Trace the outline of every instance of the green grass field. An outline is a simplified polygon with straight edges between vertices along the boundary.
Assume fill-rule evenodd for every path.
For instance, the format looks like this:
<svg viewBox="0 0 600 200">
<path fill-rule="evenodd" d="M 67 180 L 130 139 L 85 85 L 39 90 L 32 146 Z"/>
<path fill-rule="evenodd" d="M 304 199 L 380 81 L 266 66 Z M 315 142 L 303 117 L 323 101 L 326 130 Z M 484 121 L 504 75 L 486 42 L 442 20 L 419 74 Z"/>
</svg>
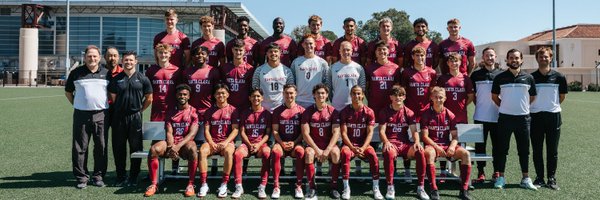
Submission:
<svg viewBox="0 0 600 200">
<path fill-rule="evenodd" d="M 84 190 L 74 189 L 75 182 L 71 170 L 72 106 L 67 102 L 62 88 L 0 88 L 0 163 L 0 199 L 141 199 L 148 182 L 142 180 L 137 188 L 121 188 L 113 187 L 99 188 L 91 186 Z M 563 105 L 563 127 L 559 153 L 559 162 L 557 178 L 561 191 L 554 191 L 544 188 L 537 191 L 530 191 L 519 188 L 520 174 L 515 143 L 512 142 L 506 171 L 507 181 L 507 189 L 499 190 L 492 188 L 492 183 L 476 184 L 476 190 L 470 192 L 475 199 L 596 199 L 600 193 L 598 187 L 593 185 L 600 177 L 600 158 L 593 149 L 600 141 L 598 135 L 600 128 L 600 93 L 581 93 L 573 92 L 568 95 Z M 160 191 L 154 198 L 167 199 L 180 199 L 187 180 L 169 180 L 163 184 Z M 372 199 L 371 182 L 351 181 L 353 199 Z M 398 199 L 415 199 L 414 184 L 406 184 L 396 180 L 396 195 Z M 442 199 L 455 199 L 458 194 L 458 183 L 450 181 L 440 185 Z M 256 199 L 256 189 L 258 180 L 245 180 L 244 184 L 246 192 L 244 199 Z M 282 199 L 291 199 L 293 191 L 291 182 L 282 181 Z M 109 172 L 106 178 L 106 184 L 114 183 L 114 164 L 109 145 Z M 211 180 L 209 184 L 212 192 L 206 199 L 216 199 L 215 192 L 219 184 L 219 180 Z M 328 183 L 319 183 L 319 198 L 328 197 Z M 258 171 L 259 159 L 251 159 L 250 171 Z M 385 183 L 382 170 L 381 189 L 385 195 Z M 142 178 L 146 173 L 147 167 L 144 160 L 142 167 Z M 533 164 L 530 160 L 530 172 L 535 179 Z M 272 190 L 272 181 L 267 188 L 268 195 Z M 363 163 L 363 174 L 368 170 L 368 166 Z M 491 177 L 491 162 L 486 169 Z M 90 155 L 89 168 L 92 169 L 92 156 Z M 233 181 L 228 187 L 233 191 Z"/>
</svg>

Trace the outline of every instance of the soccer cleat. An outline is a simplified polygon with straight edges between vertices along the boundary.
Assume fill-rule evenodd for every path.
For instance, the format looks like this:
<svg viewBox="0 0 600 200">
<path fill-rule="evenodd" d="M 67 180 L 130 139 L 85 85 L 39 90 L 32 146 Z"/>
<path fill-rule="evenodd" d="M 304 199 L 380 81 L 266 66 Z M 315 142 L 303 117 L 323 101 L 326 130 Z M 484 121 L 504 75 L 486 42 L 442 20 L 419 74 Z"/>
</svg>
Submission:
<svg viewBox="0 0 600 200">
<path fill-rule="evenodd" d="M 240 184 L 235 186 L 235 190 L 231 197 L 235 199 L 237 199 L 241 197 L 241 196 L 244 192 L 243 186 Z"/>
<path fill-rule="evenodd" d="M 336 189 L 332 189 L 331 191 L 331 195 L 330 193 L 332 199 L 340 199 L 340 194 Z"/>
<path fill-rule="evenodd" d="M 185 191 L 184 194 L 185 197 L 190 197 L 195 195 L 195 188 L 194 190 L 195 186 L 192 184 L 188 184 L 188 186 L 187 186 Z"/>
<path fill-rule="evenodd" d="M 117 187 L 126 187 L 128 185 L 128 181 L 126 180 L 129 180 L 125 177 L 120 177 L 122 178 L 117 178 L 116 182 L 114 186 Z"/>
<path fill-rule="evenodd" d="M 387 187 L 387 191 L 385 197 L 385 198 L 389 200 L 391 199 L 395 199 L 395 192 L 394 185 L 388 185 Z"/>
<path fill-rule="evenodd" d="M 555 178 L 549 178 L 547 183 L 546 186 L 551 189 L 554 190 L 560 190 L 560 187 L 557 185 L 556 180 Z"/>
<path fill-rule="evenodd" d="M 279 199 L 280 197 L 280 190 L 279 188 L 275 188 L 274 187 L 273 192 L 271 196 L 272 199 Z"/>
<path fill-rule="evenodd" d="M 469 194 L 469 191 L 467 190 L 460 190 L 459 197 L 462 200 L 471 200 L 471 198 Z"/>
<path fill-rule="evenodd" d="M 226 183 L 222 183 L 220 187 L 218 188 L 218 192 L 217 196 L 220 198 L 225 198 L 227 195 L 227 185 Z"/>
<path fill-rule="evenodd" d="M 420 200 L 428 200 L 430 199 L 425 190 L 424 187 L 420 186 L 418 186 L 417 189 L 417 195 Z"/>
<path fill-rule="evenodd" d="M 148 187 L 147 188 L 144 194 L 145 197 L 149 197 L 154 195 L 156 193 L 157 189 L 157 185 L 153 184 L 152 184 Z"/>
<path fill-rule="evenodd" d="M 104 182 L 101 180 L 95 180 L 94 182 L 93 180 L 93 185 L 99 187 L 104 187 L 106 186 Z"/>
<path fill-rule="evenodd" d="M 318 199 L 316 193 L 315 189 L 309 189 L 307 192 L 306 200 L 307 199 L 311 200 L 315 199 L 314 200 Z"/>
<path fill-rule="evenodd" d="M 127 186 L 130 187 L 136 187 L 137 185 L 137 177 L 129 177 L 127 182 Z"/>
<path fill-rule="evenodd" d="M 295 191 L 295 193 L 294 198 L 299 199 L 304 198 L 304 196 L 303 191 L 301 186 L 296 186 Z"/>
<path fill-rule="evenodd" d="M 527 189 L 533 190 L 537 190 L 537 187 L 534 186 L 532 181 L 531 178 L 527 177 L 526 177 L 521 180 L 520 187 Z"/>
<path fill-rule="evenodd" d="M 501 189 L 503 189 L 505 185 L 505 177 L 503 176 L 501 176 L 497 178 L 494 184 L 494 188 Z"/>
<path fill-rule="evenodd" d="M 496 182 L 496 180 L 500 175 L 500 173 L 498 172 L 494 172 L 492 176 L 492 182 Z"/>
<path fill-rule="evenodd" d="M 533 185 L 537 188 L 538 188 L 542 187 L 546 185 L 544 179 L 540 177 L 538 177 L 534 180 Z"/>
<path fill-rule="evenodd" d="M 204 197 L 206 196 L 209 189 L 208 185 L 205 182 L 201 187 L 198 193 L 197 192 L 197 197 Z"/>
<path fill-rule="evenodd" d="M 76 187 L 78 189 L 83 189 L 87 188 L 87 182 L 81 182 L 77 184 Z"/>
<path fill-rule="evenodd" d="M 473 180 L 474 183 L 483 183 L 485 182 L 485 178 L 486 178 L 484 173 L 479 173 L 477 179 Z"/>
<path fill-rule="evenodd" d="M 429 196 L 430 196 L 431 200 L 439 200 L 440 196 L 439 198 L 439 194 L 438 190 L 432 190 Z"/>
<path fill-rule="evenodd" d="M 259 199 L 263 199 L 267 198 L 266 190 L 266 186 L 262 185 L 259 185 L 258 188 L 258 197 Z"/>
<path fill-rule="evenodd" d="M 411 183 L 412 181 L 412 176 L 410 171 L 411 170 L 407 168 L 406 170 L 405 168 L 404 175 L 406 179 L 403 181 L 406 183 Z"/>
<path fill-rule="evenodd" d="M 343 191 L 342 192 L 341 198 L 345 200 L 346 200 L 350 199 L 351 193 L 350 187 L 344 187 Z"/>
<path fill-rule="evenodd" d="M 384 198 L 379 189 L 379 186 L 375 185 L 374 184 L 373 189 L 374 199 L 379 200 L 385 199 Z"/>
</svg>

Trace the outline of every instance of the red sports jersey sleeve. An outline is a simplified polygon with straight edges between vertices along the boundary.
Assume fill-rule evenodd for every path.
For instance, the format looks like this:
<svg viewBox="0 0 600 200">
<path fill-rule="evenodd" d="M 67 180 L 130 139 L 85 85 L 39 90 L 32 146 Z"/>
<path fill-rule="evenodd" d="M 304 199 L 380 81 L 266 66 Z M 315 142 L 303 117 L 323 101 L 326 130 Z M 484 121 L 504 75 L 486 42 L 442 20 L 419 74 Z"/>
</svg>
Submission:
<svg viewBox="0 0 600 200">
<path fill-rule="evenodd" d="M 246 136 L 247 136 L 250 143 L 258 143 L 262 140 L 264 136 L 268 134 L 267 129 L 271 127 L 271 115 L 269 111 L 263 108 L 260 109 L 262 110 L 254 111 L 252 109 L 248 109 L 241 115 L 240 122 L 240 127 L 244 127 Z"/>
<path fill-rule="evenodd" d="M 422 112 L 428 109 L 430 104 L 429 93 L 430 87 L 435 86 L 436 82 L 436 71 L 429 67 L 425 67 L 421 72 L 416 70 L 412 67 L 406 69 L 402 72 L 401 85 L 406 89 L 407 97 L 405 101 L 405 105 L 410 109 L 415 112 L 416 117 L 418 122 Z"/>
<path fill-rule="evenodd" d="M 181 79 L 182 74 L 178 67 L 173 65 L 163 68 L 157 65 L 153 65 L 146 71 L 146 75 L 149 79 L 151 81 L 153 93 L 153 98 L 151 110 L 151 114 L 150 121 L 165 121 L 166 110 L 170 107 L 176 104 L 175 92 L 175 88 L 177 84 L 181 83 L 182 77 Z"/>
<path fill-rule="evenodd" d="M 443 108 L 442 112 L 438 113 L 431 108 L 426 111 L 422 116 L 420 122 L 421 130 L 428 130 L 429 134 L 428 133 L 429 138 L 433 140 L 436 144 L 449 145 L 450 143 L 450 130 L 456 130 L 456 126 L 455 117 L 453 113 L 447 109 Z"/>
<path fill-rule="evenodd" d="M 333 106 L 327 105 L 320 111 L 317 110 L 316 106 L 312 105 L 304 113 L 302 117 L 302 124 L 308 123 L 310 130 L 310 136 L 317 146 L 321 149 L 325 149 L 328 145 L 332 137 L 332 124 L 340 124 L 339 114 Z"/>
<path fill-rule="evenodd" d="M 441 68 L 442 74 L 446 74 L 449 70 L 446 62 L 448 57 L 450 53 L 455 52 L 461 55 L 461 64 L 459 69 L 461 73 L 466 74 L 467 72 L 467 58 L 471 56 L 476 56 L 475 48 L 472 42 L 466 38 L 460 37 L 457 41 L 453 41 L 449 39 L 443 40 L 438 46 L 440 58 L 444 59 L 443 60 Z"/>
<path fill-rule="evenodd" d="M 281 63 L 288 67 L 290 66 L 292 61 L 296 58 L 298 45 L 297 44 L 292 38 L 286 35 L 282 35 L 282 37 L 277 39 L 271 36 L 261 42 L 259 50 L 259 55 L 261 58 L 265 58 L 265 64 L 266 62 L 266 50 L 269 44 L 273 42 L 274 42 L 279 45 L 279 46 L 281 50 Z"/>
<path fill-rule="evenodd" d="M 428 66 L 434 66 L 438 63 L 434 63 L 434 59 L 438 54 L 438 49 L 439 51 L 438 45 L 434 42 L 430 40 L 420 42 L 416 40 L 411 40 L 403 46 L 403 63 L 404 61 L 403 67 L 407 68 L 411 67 L 414 63 L 412 62 L 414 62 L 412 58 L 412 49 L 418 46 L 424 48 L 426 51 L 426 60 L 425 64 Z"/>
<path fill-rule="evenodd" d="M 294 141 L 301 135 L 301 131 L 300 126 L 302 116 L 305 110 L 304 108 L 297 104 L 291 108 L 287 108 L 284 104 L 274 109 L 272 117 L 272 124 L 279 124 L 278 132 L 280 137 L 282 141 Z"/>
<path fill-rule="evenodd" d="M 218 108 L 216 105 L 209 108 L 205 113 L 205 118 L 204 116 L 205 124 L 209 124 L 209 131 L 212 138 L 213 142 L 218 143 L 225 141 L 231 132 L 233 124 L 239 124 L 239 116 L 237 110 L 232 105 L 228 105 L 222 108 Z"/>
<path fill-rule="evenodd" d="M 257 44 L 257 40 L 254 39 L 250 37 L 247 37 L 243 39 L 243 40 L 245 44 L 244 50 L 245 49 L 244 61 L 250 65 L 254 65 L 255 56 L 254 54 L 256 50 Z M 234 38 L 227 43 L 225 48 L 226 52 L 227 62 L 233 62 L 233 53 L 232 51 L 234 43 L 237 38 Z"/>
<path fill-rule="evenodd" d="M 214 36 L 211 40 L 206 40 L 202 37 L 192 43 L 191 48 L 194 49 L 199 46 L 203 46 L 209 49 L 208 56 L 209 56 L 208 63 L 210 65 L 216 67 L 220 66 L 220 59 L 225 57 L 225 47 L 224 43 Z"/>
<path fill-rule="evenodd" d="M 209 65 L 206 66 L 201 68 L 194 66 L 185 69 L 184 73 L 184 82 L 189 85 L 193 89 L 190 93 L 190 104 L 201 112 L 211 107 L 212 103 L 211 101 L 212 91 L 212 86 L 220 82 L 221 76 L 219 70 Z"/>
<path fill-rule="evenodd" d="M 455 114 L 457 123 L 468 123 L 468 119 L 467 112 L 466 103 L 468 96 L 466 95 L 474 93 L 473 86 L 470 79 L 465 77 L 461 74 L 459 74 L 455 77 L 449 74 L 444 75 L 440 76 L 437 82 L 438 86 L 445 88 L 447 98 L 444 104 L 444 106 Z"/>
<path fill-rule="evenodd" d="M 347 135 L 351 143 L 355 146 L 360 146 L 364 145 L 367 135 L 368 126 L 373 126 L 375 123 L 374 111 L 366 106 L 364 106 L 357 111 L 351 106 L 353 105 L 348 105 L 342 110 L 340 115 L 341 117 L 340 121 L 341 125 L 345 125 L 347 130 Z"/>
<path fill-rule="evenodd" d="M 167 116 L 165 120 L 165 126 L 171 126 L 173 131 L 174 144 L 178 144 L 189 134 L 190 128 L 193 124 L 198 124 L 199 120 L 196 109 L 189 105 L 188 109 L 180 110 L 176 108 L 171 109 Z"/>
<path fill-rule="evenodd" d="M 378 117 L 378 121 L 380 125 L 384 123 L 386 124 L 386 131 L 385 133 L 387 138 L 390 142 L 394 142 L 411 143 L 409 139 L 409 125 L 416 124 L 416 119 L 413 111 L 405 106 L 403 106 L 400 110 L 396 111 L 392 108 L 388 106 L 380 112 Z"/>
<path fill-rule="evenodd" d="M 389 62 L 384 65 L 377 64 L 379 63 L 374 63 L 368 66 L 365 71 L 367 84 L 368 84 L 368 106 L 373 109 L 373 111 L 377 113 L 383 108 L 391 103 L 389 97 L 388 99 L 390 89 L 392 89 L 393 85 L 400 82 L 401 78 L 401 71 L 399 67 L 395 63 Z"/>
<path fill-rule="evenodd" d="M 363 39 L 357 36 L 355 36 L 349 41 L 352 45 L 353 50 L 352 55 L 352 59 L 353 61 L 362 65 L 361 59 L 364 55 L 365 57 L 367 47 Z M 340 52 L 339 53 L 340 47 L 342 42 L 347 41 L 345 37 L 346 36 L 343 36 L 334 41 L 331 51 L 330 55 L 331 55 L 337 58 L 338 60 L 341 59 Z"/>
<path fill-rule="evenodd" d="M 171 54 L 170 63 L 176 66 L 185 67 L 186 63 L 184 63 L 185 59 L 184 58 L 184 50 L 190 50 L 190 39 L 182 32 L 178 31 L 172 34 L 169 34 L 165 31 L 157 34 L 154 38 L 153 44 L 153 48 L 160 43 L 164 43 L 169 45 L 173 48 Z"/>
<path fill-rule="evenodd" d="M 330 56 L 330 54 L 332 46 L 331 42 L 326 38 L 321 35 L 319 35 L 319 36 L 315 41 L 315 55 L 316 55 L 324 59 L 328 56 Z M 303 47 L 302 44 L 304 40 L 303 38 L 298 44 L 297 56 L 303 56 L 305 52 Z"/>
</svg>

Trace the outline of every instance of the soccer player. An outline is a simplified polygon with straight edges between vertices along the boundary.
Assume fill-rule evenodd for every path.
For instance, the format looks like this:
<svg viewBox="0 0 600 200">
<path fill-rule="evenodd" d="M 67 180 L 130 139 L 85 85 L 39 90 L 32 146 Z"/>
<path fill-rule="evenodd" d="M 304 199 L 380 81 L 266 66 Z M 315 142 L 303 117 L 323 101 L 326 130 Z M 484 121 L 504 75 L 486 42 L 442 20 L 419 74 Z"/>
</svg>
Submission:
<svg viewBox="0 0 600 200">
<path fill-rule="evenodd" d="M 499 74 L 494 78 L 491 91 L 493 101 L 499 108 L 498 131 L 496 139 L 498 147 L 496 152 L 493 152 L 494 168 L 499 171 L 499 175 L 494 184 L 494 188 L 504 188 L 505 184 L 505 179 L 504 175 L 506 160 L 510 145 L 510 139 L 513 132 L 514 132 L 522 175 L 520 186 L 527 189 L 537 190 L 528 174 L 529 156 L 530 122 L 531 122 L 530 111 L 530 104 L 535 100 L 537 93 L 534 77 L 521 70 L 522 60 L 522 53 L 516 49 L 512 49 L 507 52 L 507 64 L 509 68 L 505 71 Z"/>
<path fill-rule="evenodd" d="M 209 49 L 208 60 L 207 62 L 210 66 L 217 67 L 225 64 L 225 47 L 224 43 L 213 35 L 214 25 L 215 23 L 213 18 L 209 16 L 202 16 L 199 21 L 202 33 L 202 37 L 196 40 L 192 43 L 191 48 L 194 49 L 198 46 L 203 46 Z"/>
<path fill-rule="evenodd" d="M 113 104 L 113 111 L 115 111 L 112 120 L 112 146 L 117 177 L 116 186 L 121 187 L 129 185 L 136 185 L 138 176 L 140 171 L 141 159 L 135 158 L 130 158 L 130 169 L 129 178 L 127 178 L 126 164 L 127 152 L 127 142 L 129 145 L 130 152 L 134 152 L 143 150 L 142 131 L 142 112 L 152 103 L 152 86 L 149 79 L 143 74 L 136 70 L 137 60 L 136 52 L 130 51 L 123 53 L 123 60 L 124 72 L 116 76 L 109 84 L 108 90 L 110 93 Z"/>
<path fill-rule="evenodd" d="M 236 188 L 235 192 L 232 194 L 232 198 L 240 198 L 244 191 L 242 184 L 242 171 L 243 159 L 252 155 L 262 159 L 262 165 L 260 171 L 261 181 L 258 190 L 258 198 L 262 199 L 267 198 L 265 190 L 270 168 L 270 160 L 271 150 L 266 142 L 268 141 L 271 129 L 271 113 L 262 106 L 263 96 L 262 90 L 257 88 L 252 90 L 250 93 L 249 99 L 251 103 L 251 108 L 242 112 L 240 119 L 240 130 L 242 143 L 236 150 L 234 154 L 234 173 Z"/>
<path fill-rule="evenodd" d="M 170 45 L 161 43 L 155 46 L 155 57 L 157 61 L 157 65 L 153 65 L 147 69 L 145 74 L 150 80 L 152 84 L 153 95 L 152 99 L 153 99 L 151 110 L 150 121 L 164 121 L 167 108 L 176 105 L 175 94 L 175 88 L 176 84 L 180 83 L 182 79 L 179 67 L 174 65 L 169 62 L 171 54 L 172 48 Z"/>
<path fill-rule="evenodd" d="M 438 52 L 438 45 L 433 41 L 427 37 L 428 30 L 428 22 L 423 18 L 417 18 L 413 23 L 413 30 L 416 37 L 412 40 L 406 43 L 403 47 L 403 57 L 401 57 L 402 61 L 402 67 L 407 68 L 411 67 L 413 63 L 412 55 L 412 51 L 414 47 L 419 46 L 426 50 L 426 56 L 425 65 L 435 69 L 437 68 L 438 60 L 439 59 Z"/>
<path fill-rule="evenodd" d="M 243 44 L 244 53 L 243 57 L 243 61 L 250 65 L 254 65 L 256 57 L 255 53 L 258 46 L 257 40 L 249 36 L 250 30 L 250 19 L 245 16 L 240 16 L 237 20 L 238 29 L 239 33 L 236 38 L 229 41 L 226 45 L 226 57 L 228 63 L 234 62 L 235 58 L 234 57 L 234 52 L 232 51 L 235 46 L 236 40 L 238 39 L 242 40 Z"/>
<path fill-rule="evenodd" d="M 158 189 L 158 177 L 159 157 L 167 157 L 177 161 L 180 158 L 188 160 L 188 172 L 189 180 L 184 195 L 188 197 L 195 195 L 194 184 L 194 180 L 198 161 L 196 152 L 197 148 L 194 139 L 198 129 L 198 117 L 196 109 L 188 103 L 190 96 L 191 88 L 185 84 L 179 84 L 176 88 L 177 107 L 169 109 L 165 122 L 166 140 L 157 141 L 153 142 L 148 160 L 148 164 L 151 184 L 146 190 L 144 196 L 149 197 L 154 195 Z"/>
<path fill-rule="evenodd" d="M 183 81 L 191 87 L 193 91 L 190 91 L 190 104 L 197 109 L 199 116 L 202 116 L 205 111 L 212 106 L 211 94 L 212 86 L 221 82 L 221 75 L 219 70 L 215 67 L 208 64 L 209 56 L 209 49 L 203 46 L 198 46 L 192 50 L 192 65 L 183 71 Z"/>
<path fill-rule="evenodd" d="M 90 175 L 88 175 L 87 162 L 88 149 L 90 137 L 94 139 L 94 171 L 92 175 L 92 181 L 95 186 L 101 187 L 105 186 L 103 180 L 107 167 L 107 145 L 108 135 L 105 130 L 105 120 L 107 113 L 108 103 L 107 90 L 108 80 L 110 75 L 107 69 L 99 67 L 100 53 L 98 47 L 91 45 L 85 49 L 85 66 L 76 68 L 70 73 L 65 86 L 65 95 L 67 99 L 74 107 L 73 120 L 72 161 L 73 173 L 77 180 L 76 188 L 81 189 L 86 188 Z"/>
<path fill-rule="evenodd" d="M 200 161 L 199 168 L 201 175 L 201 188 L 197 195 L 199 197 L 205 197 L 209 189 L 206 181 L 207 179 L 207 158 L 212 155 L 218 154 L 224 157 L 222 180 L 222 184 L 218 189 L 217 197 L 222 198 L 227 197 L 227 185 L 233 162 L 233 155 L 235 150 L 234 141 L 238 133 L 239 118 L 237 109 L 229 104 L 227 100 L 229 96 L 229 88 L 224 84 L 219 83 L 213 86 L 213 97 L 215 100 L 215 104 L 205 112 L 204 119 L 205 132 L 204 130 L 206 142 L 201 147 L 199 153 Z"/>
<path fill-rule="evenodd" d="M 405 68 L 402 73 L 401 84 L 406 90 L 408 97 L 405 104 L 408 108 L 414 112 L 417 122 L 419 122 L 421 114 L 428 109 L 430 105 L 429 94 L 430 87 L 436 86 L 436 71 L 429 66 L 426 65 L 426 50 L 423 48 L 418 46 L 413 48 L 411 52 L 413 62 L 411 67 Z"/>
<path fill-rule="evenodd" d="M 389 61 L 398 65 L 402 64 L 399 61 L 400 55 L 402 52 L 399 42 L 395 39 L 394 39 L 392 35 L 393 23 L 391 19 L 386 17 L 379 21 L 379 36 L 374 40 L 368 43 L 365 67 L 373 63 L 377 62 L 377 50 L 379 41 L 384 41 L 388 49 L 388 53 L 386 56 Z"/>
<path fill-rule="evenodd" d="M 547 47 L 542 47 L 535 53 L 538 64 L 538 70 L 531 74 L 535 80 L 538 95 L 531 105 L 531 141 L 533 152 L 533 159 L 537 177 L 533 184 L 540 187 L 545 185 L 551 189 L 556 190 L 560 189 L 556 182 L 557 154 L 560 135 L 560 127 L 562 123 L 561 116 L 561 109 L 560 105 L 565 98 L 568 92 L 566 78 L 560 73 L 550 68 L 550 64 L 552 60 L 553 53 L 551 49 Z M 546 140 L 547 163 L 546 166 L 548 170 L 547 175 L 548 181 L 546 185 L 544 182 L 544 172 L 543 149 L 544 140 Z"/>
<path fill-rule="evenodd" d="M 345 41 L 349 42 L 351 45 L 351 60 L 361 65 L 365 65 L 366 59 L 365 55 L 367 48 L 365 41 L 361 38 L 356 35 L 356 30 L 357 26 L 354 18 L 349 17 L 344 19 L 343 23 L 344 35 L 336 40 L 334 41 L 331 55 L 332 63 L 334 63 L 340 60 L 342 56 L 338 50 L 340 49 L 342 43 Z"/>
<path fill-rule="evenodd" d="M 330 185 L 332 198 L 339 199 L 340 195 L 337 189 L 337 179 L 339 178 L 340 150 L 337 144 L 339 137 L 340 125 L 339 112 L 335 110 L 333 106 L 326 104 L 327 99 L 329 94 L 329 90 L 327 86 L 323 84 L 319 84 L 314 87 L 313 92 L 315 100 L 315 104 L 306 109 L 302 116 L 301 126 L 303 138 L 306 144 L 305 153 L 305 159 L 307 179 L 309 182 L 309 188 L 307 192 L 307 199 L 317 199 L 316 192 L 314 161 L 323 162 L 329 160 L 331 166 L 331 181 Z"/>
<path fill-rule="evenodd" d="M 339 50 L 340 60 L 332 65 L 329 74 L 330 86 L 333 96 L 331 100 L 332 105 L 339 111 L 351 103 L 350 88 L 356 85 L 358 85 L 364 89 L 366 86 L 366 81 L 364 69 L 360 64 L 354 61 L 352 55 L 354 54 L 352 42 L 344 41 L 339 46 Z"/>
<path fill-rule="evenodd" d="M 284 84 L 293 84 L 295 83 L 293 74 L 291 70 L 280 62 L 281 50 L 280 46 L 275 43 L 271 43 L 267 49 L 267 62 L 256 69 L 252 78 L 252 88 L 260 88 L 266 93 L 266 97 L 262 104 L 267 109 L 271 112 L 278 106 L 282 105 L 283 101 L 282 93 Z"/>
<path fill-rule="evenodd" d="M 431 108 L 424 112 L 420 120 L 420 124 L 422 133 L 423 140 L 426 145 L 425 152 L 425 156 L 427 163 L 427 174 L 431 184 L 431 191 L 430 193 L 431 199 L 439 199 L 439 193 L 435 179 L 436 175 L 435 161 L 437 157 L 445 157 L 450 161 L 461 160 L 460 170 L 461 182 L 459 197 L 464 200 L 471 199 L 468 191 L 470 172 L 471 174 L 471 164 L 469 152 L 458 144 L 455 115 L 443 105 L 446 100 L 446 92 L 444 88 L 436 87 L 431 88 L 430 96 L 432 103 Z"/>
<path fill-rule="evenodd" d="M 447 62 L 448 67 L 449 65 L 449 73 L 440 76 L 437 81 L 437 86 L 444 88 L 446 92 L 446 96 L 450 98 L 445 101 L 444 106 L 445 107 L 455 114 L 455 120 L 457 124 L 468 124 L 467 107 L 473 100 L 474 96 L 472 83 L 470 79 L 461 73 L 460 74 L 459 68 L 461 64 L 461 57 L 458 53 L 452 52 L 448 57 Z"/>
<path fill-rule="evenodd" d="M 384 160 L 384 165 L 387 187 L 386 199 L 395 199 L 395 190 L 393 181 L 395 168 L 394 162 L 397 157 L 402 157 L 406 159 L 416 159 L 416 168 L 418 180 L 417 194 L 420 199 L 430 199 L 424 189 L 425 163 L 424 150 L 420 142 L 420 137 L 416 125 L 417 121 L 413 111 L 406 107 L 403 102 L 406 98 L 406 90 L 402 87 L 396 87 L 391 90 L 389 97 L 392 103 L 378 113 L 379 133 L 383 146 L 382 148 Z M 410 141 L 409 136 L 412 136 L 413 141 Z"/>
<path fill-rule="evenodd" d="M 357 157 L 364 160 L 368 160 L 372 176 L 373 184 L 372 186 L 375 199 L 384 199 L 379 190 L 379 161 L 375 149 L 369 144 L 372 138 L 375 121 L 375 115 L 372 109 L 363 104 L 364 97 L 363 88 L 355 84 L 351 89 L 350 95 L 352 99 L 352 104 L 345 107 L 340 114 L 340 125 L 342 140 L 344 145 L 341 150 L 342 173 L 343 181 L 343 186 L 342 199 L 350 199 L 351 192 L 349 184 L 350 166 L 350 162 L 352 158 Z"/>
<path fill-rule="evenodd" d="M 468 76 L 471 72 L 475 64 L 475 48 L 473 44 L 469 39 L 465 38 L 459 34 L 461 27 L 460 21 L 454 17 L 447 22 L 447 28 L 449 35 L 449 37 L 438 44 L 439 50 L 438 52 L 441 59 L 439 59 L 439 66 L 442 74 L 446 74 L 449 70 L 446 64 L 448 57 L 451 52 L 456 52 L 460 54 L 462 58 L 461 61 L 460 72 Z"/>
<path fill-rule="evenodd" d="M 308 26 L 310 30 L 310 35 L 312 35 L 314 40 L 314 54 L 319 57 L 325 60 L 328 64 L 332 63 L 332 59 L 330 54 L 332 46 L 331 42 L 325 37 L 321 33 L 321 28 L 323 23 L 322 18 L 317 15 L 311 15 L 308 20 Z M 297 42 L 302 46 L 298 46 L 297 55 L 299 57 L 303 55 L 307 55 L 305 51 L 306 47 L 304 47 L 303 42 L 307 37 L 303 37 L 301 41 Z M 297 85 L 300 86 L 300 84 Z"/>
<path fill-rule="evenodd" d="M 498 146 L 495 139 L 497 134 L 498 106 L 494 104 L 491 98 L 491 90 L 493 79 L 502 72 L 496 60 L 496 53 L 494 49 L 490 47 L 488 47 L 482 50 L 482 61 L 477 70 L 473 71 L 470 77 L 474 87 L 475 97 L 473 101 L 475 105 L 475 109 L 473 117 L 475 124 L 483 124 L 484 143 L 475 143 L 475 153 L 479 153 L 486 154 L 486 146 L 488 135 L 489 134 L 492 146 L 492 150 L 498 148 Z M 478 175 L 474 182 L 482 183 L 485 179 L 484 167 L 486 166 L 486 161 L 477 161 Z M 494 167 L 494 173 L 492 177 L 493 182 L 500 175 Z M 491 151 L 496 153 L 496 150 Z"/>
<path fill-rule="evenodd" d="M 155 35 L 153 42 L 153 46 L 163 43 L 171 46 L 171 52 L 170 63 L 175 66 L 184 68 L 188 65 L 191 58 L 190 55 L 190 40 L 187 35 L 182 32 L 178 30 L 176 26 L 178 22 L 178 16 L 175 9 L 169 9 L 164 13 L 166 30 Z"/>
<path fill-rule="evenodd" d="M 239 109 L 245 109 L 250 107 L 250 102 L 244 99 L 249 96 L 249 92 L 251 89 L 252 79 L 254 71 L 254 67 L 249 63 L 244 60 L 247 58 L 246 47 L 247 43 L 240 39 L 234 39 L 230 51 L 233 53 L 232 58 L 234 59 L 218 68 L 221 70 L 222 81 L 227 84 L 231 91 L 230 97 L 228 100 L 230 104 Z"/>
<path fill-rule="evenodd" d="M 314 104 L 315 101 L 311 91 L 314 86 L 320 83 L 329 85 L 329 66 L 326 60 L 321 57 L 317 56 L 316 51 L 315 51 L 317 43 L 314 35 L 306 34 L 301 43 L 304 48 L 304 55 L 297 57 L 292 63 L 290 68 L 294 76 L 295 81 L 298 88 L 298 95 L 296 99 L 297 103 L 306 108 Z"/>
<path fill-rule="evenodd" d="M 294 198 L 303 198 L 302 181 L 304 174 L 304 149 L 302 146 L 302 139 L 300 125 L 302 115 L 305 110 L 302 106 L 298 105 L 295 101 L 297 93 L 297 89 L 295 85 L 291 84 L 285 84 L 283 90 L 284 104 L 278 107 L 273 111 L 272 120 L 272 124 L 273 136 L 276 143 L 273 145 L 271 158 L 273 165 L 273 171 L 274 187 L 272 196 L 270 197 L 275 199 L 280 197 L 280 191 L 279 178 L 281 171 L 281 158 L 287 156 L 296 158 L 295 163 L 296 184 Z"/>
<path fill-rule="evenodd" d="M 389 98 L 381 98 L 382 95 L 388 96 L 390 90 L 396 83 L 400 82 L 401 70 L 398 65 L 392 62 L 387 58 L 390 53 L 390 49 L 389 44 L 382 40 L 375 43 L 377 60 L 368 66 L 365 70 L 368 94 L 369 106 L 375 113 L 379 113 L 381 109 L 390 104 Z"/>
<path fill-rule="evenodd" d="M 292 61 L 296 58 L 297 54 L 297 43 L 289 36 L 283 33 L 285 27 L 285 23 L 283 19 L 277 16 L 272 23 L 273 31 L 273 35 L 267 38 L 261 42 L 258 48 L 258 56 L 256 60 L 258 61 L 258 66 L 268 62 L 267 52 L 271 43 L 274 43 L 278 45 L 280 50 L 280 59 L 282 64 L 286 66 L 290 66 Z"/>
</svg>

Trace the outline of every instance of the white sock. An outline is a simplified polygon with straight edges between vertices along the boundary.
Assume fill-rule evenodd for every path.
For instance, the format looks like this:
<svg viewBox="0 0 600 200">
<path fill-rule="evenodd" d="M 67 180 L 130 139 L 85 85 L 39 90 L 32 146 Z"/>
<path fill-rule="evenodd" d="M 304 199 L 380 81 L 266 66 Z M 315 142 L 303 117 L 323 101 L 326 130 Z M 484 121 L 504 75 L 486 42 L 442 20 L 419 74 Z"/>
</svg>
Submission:
<svg viewBox="0 0 600 200">
<path fill-rule="evenodd" d="M 420 190 L 424 190 L 424 186 L 418 186 L 417 189 Z"/>
<path fill-rule="evenodd" d="M 242 184 L 236 184 L 236 187 L 242 187 Z"/>
<path fill-rule="evenodd" d="M 379 180 L 373 180 L 373 185 L 374 189 L 376 186 L 378 189 L 379 185 Z"/>
<path fill-rule="evenodd" d="M 349 186 L 349 180 L 343 179 L 343 186 L 344 188 L 348 188 Z"/>
<path fill-rule="evenodd" d="M 207 183 L 203 183 L 201 187 L 208 187 Z"/>
</svg>

